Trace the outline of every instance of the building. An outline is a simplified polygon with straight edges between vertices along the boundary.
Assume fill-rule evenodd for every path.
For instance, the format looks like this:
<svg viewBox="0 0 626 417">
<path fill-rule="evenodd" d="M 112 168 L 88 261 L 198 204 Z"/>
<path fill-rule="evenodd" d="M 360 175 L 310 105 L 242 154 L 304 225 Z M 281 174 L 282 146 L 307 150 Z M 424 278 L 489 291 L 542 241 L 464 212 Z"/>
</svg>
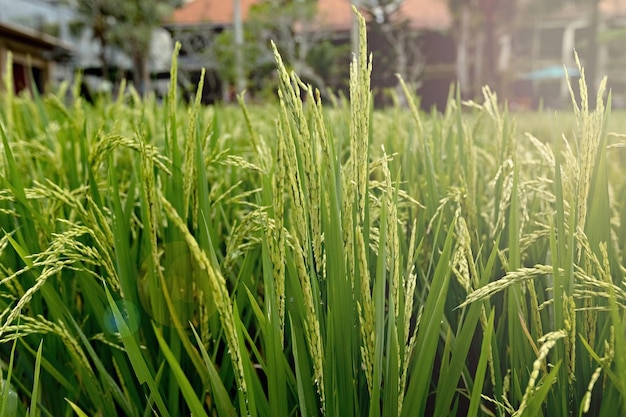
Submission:
<svg viewBox="0 0 626 417">
<path fill-rule="evenodd" d="M 513 100 L 522 103 L 524 107 L 535 106 L 540 102 L 551 107 L 570 107 L 570 94 L 565 75 L 565 67 L 569 75 L 575 78 L 579 75 L 575 60 L 576 50 L 583 66 L 589 65 L 587 61 L 592 14 L 592 10 L 579 3 L 566 3 L 563 7 L 554 9 L 540 16 L 528 16 L 517 23 L 512 33 L 501 36 L 501 45 L 506 45 L 500 53 L 507 57 L 502 69 L 510 74 L 514 80 L 512 91 Z M 601 0 L 599 4 L 598 27 L 596 38 L 596 78 L 593 83 L 596 87 L 602 77 L 607 76 L 609 86 L 612 90 L 615 104 L 619 106 L 626 106 L 626 74 L 623 70 L 626 60 L 626 0 Z"/>
<path fill-rule="evenodd" d="M 41 93 L 53 81 L 52 76 L 55 72 L 56 67 L 64 65 L 71 57 L 71 48 L 57 39 L 50 36 L 21 27 L 5 23 L 0 23 L 0 66 L 3 76 L 6 72 L 9 52 L 12 56 L 12 65 L 11 69 L 13 74 L 14 91 L 18 93 L 23 90 L 31 90 L 35 88 Z"/>
<path fill-rule="evenodd" d="M 0 22 L 25 33 L 34 34 L 30 39 L 38 38 L 53 41 L 72 50 L 71 59 L 50 67 L 48 75 L 50 82 L 58 83 L 64 80 L 71 80 L 77 70 L 83 72 L 85 81 L 92 90 L 107 88 L 110 84 L 103 82 L 100 45 L 94 40 L 91 28 L 81 21 L 81 16 L 77 13 L 75 5 L 72 1 L 46 0 L 0 0 Z M 159 74 L 167 74 L 170 68 L 173 43 L 169 33 L 161 28 L 156 28 L 153 33 L 148 62 L 149 71 L 156 79 Z M 133 66 L 131 59 L 118 48 L 108 47 L 104 54 L 110 71 L 117 74 L 116 78 L 131 75 Z M 154 88 L 167 89 L 167 81 L 153 83 Z M 27 38 L 21 37 L 23 41 L 31 42 Z"/>
<path fill-rule="evenodd" d="M 440 108 L 444 105 L 450 85 L 455 80 L 455 47 L 448 30 L 452 20 L 445 0 L 405 0 L 399 8 L 390 15 L 405 22 L 404 26 L 396 32 L 419 34 L 419 37 L 403 38 L 409 51 L 404 66 L 420 70 L 420 92 L 423 108 L 435 105 Z M 165 23 L 165 27 L 182 46 L 179 59 L 179 68 L 193 84 L 198 81 L 200 70 L 206 67 L 208 76 L 205 82 L 206 101 L 213 101 L 224 95 L 228 88 L 221 82 L 216 60 L 211 53 L 216 37 L 221 33 L 232 28 L 234 14 L 232 0 L 192 0 L 175 11 L 171 19 Z M 351 2 L 347 0 L 318 0 L 314 31 L 324 33 L 323 41 L 329 41 L 336 46 L 349 45 L 354 22 Z M 375 64 L 372 76 L 372 87 L 380 99 L 384 97 L 383 90 L 394 87 L 397 83 L 395 73 L 400 71 L 384 64 L 389 62 L 389 54 L 393 52 L 395 45 L 382 31 L 376 31 L 375 19 L 391 11 L 380 9 L 367 16 L 370 22 L 369 47 L 373 51 Z M 246 21 L 251 7 L 260 4 L 261 0 L 241 0 L 242 20 Z M 344 79 L 343 85 L 329 84 L 336 90 L 346 86 Z M 350 54 L 348 49 L 346 64 L 347 69 Z M 311 30 L 310 26 L 300 31 Z"/>
</svg>

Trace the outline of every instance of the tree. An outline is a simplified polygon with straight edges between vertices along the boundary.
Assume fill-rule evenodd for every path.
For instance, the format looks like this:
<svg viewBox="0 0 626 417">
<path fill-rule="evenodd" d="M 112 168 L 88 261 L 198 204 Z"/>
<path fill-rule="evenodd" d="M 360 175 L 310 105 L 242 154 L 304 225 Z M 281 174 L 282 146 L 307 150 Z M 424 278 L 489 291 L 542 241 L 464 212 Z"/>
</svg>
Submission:
<svg viewBox="0 0 626 417">
<path fill-rule="evenodd" d="M 475 94 L 484 85 L 489 85 L 497 91 L 502 86 L 497 61 L 499 51 L 497 43 L 497 34 L 503 35 L 510 32 L 514 27 L 513 23 L 518 7 L 518 0 L 448 0 L 449 8 L 453 18 L 452 33 L 457 45 L 457 77 L 461 91 L 465 96 Z M 470 80 L 470 67 L 473 67 L 474 79 Z"/>
<path fill-rule="evenodd" d="M 334 70 L 336 59 L 341 56 L 348 56 L 348 52 L 330 45 L 327 33 L 316 19 L 317 13 L 317 0 L 268 0 L 251 6 L 243 32 L 243 47 L 238 51 L 233 49 L 234 41 L 232 31 L 224 31 L 216 38 L 213 50 L 221 78 L 231 85 L 236 85 L 238 67 L 236 53 L 246 56 L 241 66 L 250 87 L 268 86 L 268 78 L 275 75 L 275 64 L 271 44 L 271 40 L 276 44 L 285 63 L 293 69 L 304 79 L 313 84 L 325 95 L 329 79 L 335 76 Z"/>
<path fill-rule="evenodd" d="M 600 22 L 599 0 L 588 0 L 590 11 L 590 20 L 588 44 L 585 60 L 587 75 L 587 82 L 591 92 L 593 93 L 589 95 L 589 104 L 590 108 L 595 108 L 596 104 L 595 102 L 596 96 L 593 92 L 595 92 L 597 87 L 598 69 L 597 65 L 598 59 L 598 33 Z"/>
<path fill-rule="evenodd" d="M 75 0 L 74 7 L 80 19 L 76 27 L 80 29 L 89 28 L 92 33 L 92 38 L 99 44 L 99 58 L 103 77 L 106 79 L 109 75 L 109 68 L 107 55 L 107 51 L 109 46 L 110 34 L 113 24 L 113 11 L 110 7 L 115 5 L 110 1 L 104 0 Z"/>
<path fill-rule="evenodd" d="M 181 0 L 67 0 L 73 5 L 83 24 L 92 30 L 93 38 L 100 44 L 100 59 L 104 77 L 108 77 L 108 72 L 109 65 L 107 55 L 109 47 L 116 46 L 129 55 L 133 64 L 133 79 L 139 92 L 143 93 L 149 90 L 149 83 L 150 79 L 147 64 L 152 36 L 154 29 L 160 26 L 163 21 L 171 12 L 173 6 L 179 4 Z"/>
<path fill-rule="evenodd" d="M 243 44 L 244 40 L 243 25 L 241 5 L 241 0 L 234 0 L 233 5 L 233 20 L 234 40 L 233 45 L 235 49 L 235 84 L 240 93 L 245 87 L 245 74 L 243 70 L 243 61 L 244 57 L 243 52 Z"/>
<path fill-rule="evenodd" d="M 154 29 L 160 26 L 163 21 L 171 12 L 171 4 L 166 0 L 115 0 L 118 4 L 114 13 L 115 25 L 110 32 L 114 44 L 128 54 L 133 64 L 133 79 L 136 89 L 142 94 L 150 90 L 150 76 L 148 66 L 150 47 Z"/>
<path fill-rule="evenodd" d="M 419 87 L 419 79 L 422 75 L 425 63 L 419 39 L 420 35 L 418 31 L 411 27 L 410 22 L 401 15 L 400 8 L 405 0 L 360 0 L 356 3 L 362 11 L 371 16 L 372 35 L 381 34 L 391 52 L 390 65 L 383 69 L 387 73 L 391 67 L 393 73 L 389 78 L 393 77 L 398 99 L 403 105 L 405 100 L 400 83 L 396 77 L 397 73 L 413 91 Z"/>
</svg>

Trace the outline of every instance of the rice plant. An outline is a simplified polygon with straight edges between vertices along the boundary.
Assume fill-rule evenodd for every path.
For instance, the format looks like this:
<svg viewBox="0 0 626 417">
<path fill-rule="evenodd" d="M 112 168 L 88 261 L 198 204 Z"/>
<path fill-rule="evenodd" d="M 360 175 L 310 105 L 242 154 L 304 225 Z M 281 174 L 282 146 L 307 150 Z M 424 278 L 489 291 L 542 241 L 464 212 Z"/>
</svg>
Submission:
<svg viewBox="0 0 626 417">
<path fill-rule="evenodd" d="M 405 88 L 408 108 L 373 110 L 369 79 L 376 58 L 368 55 L 364 20 L 360 18 L 360 48 L 351 65 L 350 99 L 322 103 L 319 93 L 287 68 L 276 50 L 279 103 L 249 107 L 241 95 L 239 107 L 202 107 L 198 99 L 187 107 L 177 98 L 175 50 L 169 94 L 162 105 L 124 85 L 117 100 L 105 98 L 91 106 L 79 97 L 80 79 L 50 95 L 13 95 L 9 58 L 0 113 L 1 158 L 0 163 L 0 415 L 58 416 L 235 415 L 266 416 L 451 416 L 612 415 L 625 408 L 626 374 L 624 329 L 626 232 L 623 127 L 611 117 L 610 95 L 599 89 L 596 109 L 590 109 L 584 76 L 571 115 L 512 115 L 487 87 L 480 102 L 464 102 L 452 90 L 445 112 L 426 114 L 417 108 L 415 96 Z"/>
</svg>

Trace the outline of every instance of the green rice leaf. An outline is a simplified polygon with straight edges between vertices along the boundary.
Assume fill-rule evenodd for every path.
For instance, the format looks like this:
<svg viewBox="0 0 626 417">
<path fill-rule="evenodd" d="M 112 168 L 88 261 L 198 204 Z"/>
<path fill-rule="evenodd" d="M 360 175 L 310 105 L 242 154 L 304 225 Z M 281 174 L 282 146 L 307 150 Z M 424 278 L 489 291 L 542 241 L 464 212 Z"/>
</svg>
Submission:
<svg viewBox="0 0 626 417">
<path fill-rule="evenodd" d="M 203 359 L 208 371 L 210 384 L 211 384 L 211 391 L 214 397 L 218 414 L 219 416 L 230 417 L 236 417 L 237 414 L 226 389 L 217 371 L 202 342 L 200 337 L 193 326 L 191 327 Z"/>
<path fill-rule="evenodd" d="M 299 408 L 302 416 L 309 417 L 314 417 L 319 415 L 318 407 L 316 399 L 316 392 L 314 386 L 311 382 L 313 378 L 311 371 L 311 361 L 307 355 L 306 342 L 303 333 L 299 330 L 303 327 L 294 323 L 294 318 L 290 315 L 289 325 L 291 333 L 293 346 L 293 351 L 295 367 L 298 401 Z"/>
<path fill-rule="evenodd" d="M 148 366 L 137 342 L 135 334 L 130 330 L 117 304 L 114 300 L 108 288 L 104 286 L 109 305 L 113 313 L 116 325 L 118 328 L 122 342 L 126 349 L 129 360 L 135 372 L 135 375 L 140 384 L 147 383 L 151 394 L 153 396 L 158 409 L 166 417 L 170 415 L 158 389 L 157 385 L 149 370 Z"/>
<path fill-rule="evenodd" d="M 34 379 L 30 406 L 29 411 L 29 417 L 35 417 L 39 415 L 38 408 L 38 404 L 40 397 L 40 374 L 42 353 L 43 339 L 40 342 L 39 347 L 37 351 L 35 364 L 34 375 Z"/>
<path fill-rule="evenodd" d="M 190 410 L 194 416 L 203 416 L 208 417 L 208 415 L 204 409 L 193 388 L 180 366 L 179 361 L 174 355 L 168 345 L 163 338 L 161 330 L 153 323 L 154 333 L 157 339 L 160 348 L 165 358 L 172 370 L 174 376 Z"/>
<path fill-rule="evenodd" d="M 12 388 L 11 383 L 14 366 L 15 350 L 17 342 L 16 340 L 12 345 L 8 369 L 6 377 L 1 380 L 2 386 L 2 393 L 0 411 L 0 417 L 11 417 L 17 415 L 18 401 L 19 400 L 17 394 Z"/>
<path fill-rule="evenodd" d="M 88 416 L 85 412 L 80 409 L 78 405 L 77 405 L 68 399 L 66 397 L 65 399 L 70 406 L 74 411 L 78 417 L 88 417 Z"/>
<path fill-rule="evenodd" d="M 533 396 L 529 401 L 526 409 L 520 417 L 532 417 L 540 415 L 543 404 L 551 389 L 558 375 L 561 362 L 559 361 L 542 380 L 541 386 L 535 391 Z"/>
<path fill-rule="evenodd" d="M 449 366 L 440 374 L 435 405 L 434 416 L 448 416 L 453 402 L 460 377 L 464 370 L 469 351 L 471 346 L 474 333 L 484 307 L 481 303 L 473 303 L 467 310 L 463 320 L 459 322 L 459 330 L 454 339 Z M 444 355 L 444 361 L 448 360 Z M 483 335 L 484 339 L 487 336 Z"/>
<path fill-rule="evenodd" d="M 421 323 L 417 334 L 415 360 L 411 370 L 411 376 L 401 413 L 402 417 L 412 416 L 416 413 L 423 415 L 430 389 L 432 369 L 438 344 L 441 325 L 451 273 L 449 262 L 451 258 L 452 246 L 455 226 L 451 225 L 434 272 L 433 278 L 428 295 L 426 299 L 422 316 L 428 318 Z"/>
<path fill-rule="evenodd" d="M 478 412 L 481 401 L 481 396 L 485 379 L 486 370 L 489 359 L 491 348 L 491 341 L 493 333 L 493 328 L 495 316 L 495 310 L 492 309 L 489 316 L 487 327 L 484 332 L 481 347 L 480 355 L 474 378 L 470 401 L 467 416 L 472 417 L 478 416 Z"/>
</svg>

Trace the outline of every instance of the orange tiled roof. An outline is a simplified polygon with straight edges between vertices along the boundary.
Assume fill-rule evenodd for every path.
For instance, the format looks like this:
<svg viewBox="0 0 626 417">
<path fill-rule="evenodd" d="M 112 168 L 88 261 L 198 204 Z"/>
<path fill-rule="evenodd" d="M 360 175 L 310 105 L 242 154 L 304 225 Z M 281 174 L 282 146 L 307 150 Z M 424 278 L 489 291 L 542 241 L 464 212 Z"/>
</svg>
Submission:
<svg viewBox="0 0 626 417">
<path fill-rule="evenodd" d="M 194 0 L 175 10 L 171 20 L 172 23 L 184 25 L 188 25 L 209 22 L 216 24 L 229 25 L 233 20 L 233 0 Z M 250 6 L 260 2 L 262 0 L 241 0 L 242 17 L 245 21 Z"/>
<path fill-rule="evenodd" d="M 193 0 L 175 11 L 170 21 L 175 24 L 190 25 L 208 22 L 226 25 L 231 24 L 233 17 L 233 0 Z M 409 19 L 412 27 L 425 29 L 444 29 L 449 27 L 451 23 L 451 17 L 445 0 L 405 0 L 401 7 L 400 15 Z M 349 30 L 352 17 L 352 8 L 350 0 L 318 0 L 319 18 L 318 25 L 335 30 Z M 246 19 L 249 7 L 263 0 L 241 0 L 242 18 Z"/>
<path fill-rule="evenodd" d="M 451 17 L 445 0 L 405 0 L 402 5 L 397 15 L 402 17 L 408 19 L 412 27 L 423 29 L 444 29 L 449 27 L 451 23 Z M 347 0 L 318 0 L 318 5 L 321 24 L 336 30 L 349 30 L 352 16 L 352 8 L 351 3 Z"/>
<path fill-rule="evenodd" d="M 600 3 L 600 9 L 605 16 L 622 16 L 626 15 L 626 0 L 602 0 Z"/>
<path fill-rule="evenodd" d="M 444 29 L 449 28 L 452 23 L 452 16 L 447 5 L 447 1 L 443 0 L 405 0 L 401 7 L 400 13 L 408 19 L 414 27 L 420 28 L 439 29 Z"/>
</svg>

